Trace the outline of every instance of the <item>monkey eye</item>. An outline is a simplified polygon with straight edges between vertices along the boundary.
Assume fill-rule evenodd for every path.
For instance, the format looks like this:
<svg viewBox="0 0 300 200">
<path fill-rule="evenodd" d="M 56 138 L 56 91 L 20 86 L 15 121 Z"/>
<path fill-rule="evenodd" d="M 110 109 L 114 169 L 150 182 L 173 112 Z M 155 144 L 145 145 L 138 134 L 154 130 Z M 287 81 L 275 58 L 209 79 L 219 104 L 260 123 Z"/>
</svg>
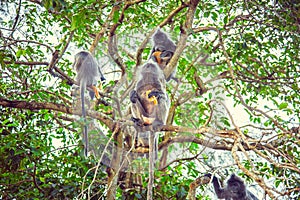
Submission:
<svg viewBox="0 0 300 200">
<path fill-rule="evenodd" d="M 231 187 L 234 188 L 240 188 L 240 184 L 238 183 L 232 183 Z"/>
</svg>

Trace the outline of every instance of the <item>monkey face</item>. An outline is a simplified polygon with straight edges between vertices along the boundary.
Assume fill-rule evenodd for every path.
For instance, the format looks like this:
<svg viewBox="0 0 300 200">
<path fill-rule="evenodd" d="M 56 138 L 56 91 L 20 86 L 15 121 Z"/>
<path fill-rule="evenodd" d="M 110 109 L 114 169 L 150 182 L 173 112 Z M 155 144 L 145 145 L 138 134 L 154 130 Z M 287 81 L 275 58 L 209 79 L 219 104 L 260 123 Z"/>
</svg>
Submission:
<svg viewBox="0 0 300 200">
<path fill-rule="evenodd" d="M 231 193 L 232 197 L 237 197 L 241 196 L 242 197 L 246 195 L 246 187 L 244 183 L 239 177 L 234 174 L 232 174 L 230 178 L 227 182 L 227 187 L 229 192 Z"/>
<path fill-rule="evenodd" d="M 237 193 L 239 191 L 240 185 L 238 182 L 230 182 L 232 183 L 228 184 L 228 186 L 232 192 Z"/>
</svg>

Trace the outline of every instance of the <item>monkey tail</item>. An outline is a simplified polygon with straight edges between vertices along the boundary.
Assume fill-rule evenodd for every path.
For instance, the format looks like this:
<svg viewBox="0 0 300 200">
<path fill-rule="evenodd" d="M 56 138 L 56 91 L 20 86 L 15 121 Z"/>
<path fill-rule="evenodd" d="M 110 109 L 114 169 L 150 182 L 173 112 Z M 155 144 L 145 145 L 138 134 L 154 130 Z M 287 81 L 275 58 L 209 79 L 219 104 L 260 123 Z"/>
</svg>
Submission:
<svg viewBox="0 0 300 200">
<path fill-rule="evenodd" d="M 82 111 L 82 115 L 84 122 L 83 129 L 82 133 L 83 131 L 84 148 L 84 154 L 87 158 L 88 150 L 88 130 L 86 117 L 85 102 L 85 93 L 87 82 L 86 80 L 82 79 L 80 83 L 80 87 L 81 103 Z"/>
<path fill-rule="evenodd" d="M 155 162 L 157 158 L 157 154 L 158 148 L 157 150 L 157 145 L 155 142 L 155 132 L 151 130 L 148 134 L 149 134 L 149 177 L 147 189 L 147 200 L 152 200 L 153 195 L 153 191 L 154 177 L 154 172 Z"/>
</svg>

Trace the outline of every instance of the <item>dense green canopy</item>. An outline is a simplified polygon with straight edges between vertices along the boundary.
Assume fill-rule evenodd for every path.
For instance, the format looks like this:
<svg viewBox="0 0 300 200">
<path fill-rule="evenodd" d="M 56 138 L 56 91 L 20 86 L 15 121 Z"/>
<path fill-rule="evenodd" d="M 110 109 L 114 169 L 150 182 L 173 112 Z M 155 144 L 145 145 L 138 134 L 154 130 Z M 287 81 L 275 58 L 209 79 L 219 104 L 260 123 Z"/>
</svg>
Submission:
<svg viewBox="0 0 300 200">
<path fill-rule="evenodd" d="M 153 199 L 186 199 L 188 194 L 190 199 L 215 199 L 211 184 L 199 180 L 208 172 L 224 179 L 234 172 L 245 180 L 250 191 L 262 199 L 300 199 L 300 90 L 299 86 L 300 76 L 300 3 L 296 0 L 285 1 L 227 0 L 214 1 L 182 0 L 134 0 L 114 1 L 92 0 L 0 0 L 0 155 L 0 199 L 146 199 L 148 175 L 146 171 L 118 170 L 125 157 L 111 159 L 113 164 L 101 164 L 97 155 L 84 158 L 79 116 L 80 112 L 75 108 L 71 93 L 75 75 L 72 66 L 74 54 L 80 50 L 87 50 L 94 54 L 106 77 L 106 81 L 101 92 L 101 99 L 96 102 L 96 108 L 88 113 L 100 127 L 104 135 L 115 140 L 117 147 L 123 151 L 126 147 L 126 128 L 133 127 L 128 111 L 129 93 L 134 86 L 136 68 L 147 61 L 152 46 L 151 37 L 158 26 L 168 33 L 177 46 L 176 52 L 164 72 L 167 77 L 176 66 L 178 82 L 171 80 L 167 85 L 167 92 L 172 101 L 167 124 L 161 128 L 159 138 L 160 162 L 155 171 Z"/>
</svg>

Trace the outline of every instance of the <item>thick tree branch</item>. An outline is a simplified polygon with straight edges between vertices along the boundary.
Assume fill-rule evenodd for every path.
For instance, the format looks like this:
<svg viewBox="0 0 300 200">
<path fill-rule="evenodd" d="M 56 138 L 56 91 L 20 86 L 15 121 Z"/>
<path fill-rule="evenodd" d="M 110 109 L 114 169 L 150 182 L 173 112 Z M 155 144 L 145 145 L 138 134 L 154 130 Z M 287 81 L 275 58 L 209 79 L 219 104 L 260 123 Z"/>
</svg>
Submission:
<svg viewBox="0 0 300 200">
<path fill-rule="evenodd" d="M 68 114 L 72 114 L 81 116 L 81 112 L 65 105 L 63 104 L 57 104 L 49 102 L 39 102 L 33 101 L 27 102 L 29 101 L 15 100 L 10 100 L 2 98 L 0 98 L 0 105 L 4 107 L 14 108 L 23 109 L 27 109 L 32 111 L 36 111 L 44 109 L 56 111 L 59 111 Z M 114 126 L 114 121 L 106 116 L 105 116 L 98 112 L 92 111 L 87 111 L 87 116 L 93 117 L 93 118 L 101 120 L 102 122 L 112 130 Z"/>
<path fill-rule="evenodd" d="M 47 62 L 37 62 L 31 61 L 33 62 L 21 61 L 4 61 L 5 64 L 12 64 L 27 65 L 44 65 L 48 66 L 50 64 Z"/>
<path fill-rule="evenodd" d="M 210 178 L 205 176 L 203 176 L 196 178 L 189 186 L 189 191 L 187 196 L 187 200 L 196 200 L 196 189 L 201 185 L 206 184 L 210 182 Z"/>
<path fill-rule="evenodd" d="M 192 29 L 193 20 L 195 12 L 199 3 L 199 0 L 191 0 L 188 5 L 189 7 L 188 11 L 187 12 L 185 24 L 183 25 L 179 41 L 177 45 L 177 47 L 169 63 L 166 67 L 164 71 L 166 78 L 170 77 L 171 74 L 174 70 L 179 59 L 179 58 L 183 51 L 186 45 L 186 42 L 189 34 Z"/>
</svg>

